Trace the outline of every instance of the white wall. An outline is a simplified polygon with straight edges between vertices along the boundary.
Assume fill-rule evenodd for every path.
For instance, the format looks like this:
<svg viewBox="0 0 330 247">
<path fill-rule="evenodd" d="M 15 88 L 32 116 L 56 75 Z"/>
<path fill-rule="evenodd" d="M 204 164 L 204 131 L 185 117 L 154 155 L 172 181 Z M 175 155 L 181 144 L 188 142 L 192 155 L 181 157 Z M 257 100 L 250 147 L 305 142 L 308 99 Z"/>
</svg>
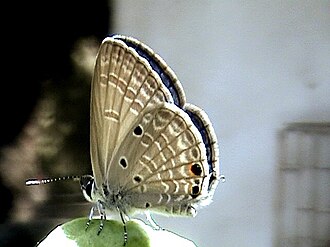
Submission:
<svg viewBox="0 0 330 247">
<path fill-rule="evenodd" d="M 136 37 L 150 46 L 167 61 L 182 82 L 188 101 L 205 109 L 213 123 L 220 142 L 220 155 L 221 169 L 227 178 L 226 183 L 219 185 L 213 203 L 200 211 L 195 219 L 154 217 L 161 226 L 194 240 L 199 247 L 272 246 L 274 214 L 273 213 L 275 173 L 277 163 L 276 150 L 276 133 L 286 122 L 299 121 L 330 121 L 330 1 L 313 0 L 268 1 L 177 1 L 117 0 L 114 11 L 114 32 Z"/>
</svg>

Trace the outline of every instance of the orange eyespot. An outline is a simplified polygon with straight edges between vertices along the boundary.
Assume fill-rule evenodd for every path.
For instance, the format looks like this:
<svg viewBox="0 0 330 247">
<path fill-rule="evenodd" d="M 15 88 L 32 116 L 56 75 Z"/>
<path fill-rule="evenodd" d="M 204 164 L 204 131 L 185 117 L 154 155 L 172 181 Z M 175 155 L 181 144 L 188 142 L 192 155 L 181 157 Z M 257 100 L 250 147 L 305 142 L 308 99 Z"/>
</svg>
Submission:
<svg viewBox="0 0 330 247">
<path fill-rule="evenodd" d="M 195 163 L 191 165 L 190 170 L 193 174 L 197 176 L 201 176 L 203 171 L 203 170 L 200 164 L 196 163 Z"/>
</svg>

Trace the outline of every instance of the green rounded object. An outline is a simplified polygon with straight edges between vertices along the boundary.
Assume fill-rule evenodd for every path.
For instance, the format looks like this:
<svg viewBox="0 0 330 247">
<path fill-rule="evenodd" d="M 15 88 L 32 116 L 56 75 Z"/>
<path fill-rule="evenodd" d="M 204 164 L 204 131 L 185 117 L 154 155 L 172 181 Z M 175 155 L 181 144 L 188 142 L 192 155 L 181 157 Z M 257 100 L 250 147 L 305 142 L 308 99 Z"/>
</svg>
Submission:
<svg viewBox="0 0 330 247">
<path fill-rule="evenodd" d="M 124 247 L 124 230 L 122 222 L 113 220 L 108 220 L 104 221 L 104 226 L 100 234 L 98 236 L 97 234 L 99 230 L 100 220 L 96 219 L 92 220 L 87 230 L 86 229 L 87 218 L 78 218 L 58 226 L 47 235 L 38 245 L 38 247 L 53 246 L 58 246 L 101 247 L 105 246 L 110 247 Z M 153 247 L 170 246 L 193 247 L 197 246 L 191 241 L 169 231 L 161 229 L 154 229 L 140 220 L 131 220 L 126 223 L 128 238 L 125 247 Z"/>
</svg>

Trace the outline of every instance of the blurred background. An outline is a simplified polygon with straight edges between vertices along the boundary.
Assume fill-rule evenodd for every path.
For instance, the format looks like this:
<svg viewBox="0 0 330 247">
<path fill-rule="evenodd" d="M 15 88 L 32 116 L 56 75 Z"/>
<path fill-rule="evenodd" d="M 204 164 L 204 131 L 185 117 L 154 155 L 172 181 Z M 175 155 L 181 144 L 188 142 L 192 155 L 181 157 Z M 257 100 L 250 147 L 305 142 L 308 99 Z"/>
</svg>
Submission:
<svg viewBox="0 0 330 247">
<path fill-rule="evenodd" d="M 1 86 L 1 109 L 2 113 L 0 175 L 1 210 L 0 246 L 13 246 L 24 237 L 26 246 L 31 246 L 58 224 L 70 219 L 88 215 L 90 205 L 85 203 L 78 184 L 71 182 L 56 183 L 45 186 L 25 187 L 25 179 L 32 177 L 53 177 L 91 173 L 89 153 L 89 92 L 94 60 L 99 44 L 107 35 L 115 33 L 136 37 L 160 54 L 182 82 L 188 101 L 201 107 L 208 113 L 219 139 L 220 151 L 220 168 L 227 181 L 219 184 L 212 204 L 199 211 L 195 218 L 171 218 L 155 215 L 156 222 L 164 228 L 193 240 L 199 247 L 226 246 L 330 246 L 330 15 L 330 2 L 325 0 L 257 1 L 136 1 L 132 0 L 102 1 L 71 1 L 41 2 L 37 4 L 23 1 L 10 3 L 5 9 L 9 14 L 3 32 L 4 71 Z"/>
</svg>

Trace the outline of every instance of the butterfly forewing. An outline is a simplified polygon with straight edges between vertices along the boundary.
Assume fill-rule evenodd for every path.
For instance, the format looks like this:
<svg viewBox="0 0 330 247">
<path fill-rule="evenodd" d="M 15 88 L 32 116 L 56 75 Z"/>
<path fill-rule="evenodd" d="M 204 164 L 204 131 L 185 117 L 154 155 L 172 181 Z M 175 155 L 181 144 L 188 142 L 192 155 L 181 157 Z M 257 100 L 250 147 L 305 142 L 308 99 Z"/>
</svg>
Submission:
<svg viewBox="0 0 330 247">
<path fill-rule="evenodd" d="M 152 69 L 146 60 L 137 54 L 135 50 L 129 47 L 119 40 L 115 40 L 111 38 L 107 38 L 102 43 L 97 57 L 92 85 L 91 102 L 91 155 L 93 171 L 96 183 L 99 188 L 102 181 L 106 180 L 106 172 L 111 166 L 111 160 L 116 148 L 121 142 L 128 129 L 136 119 L 138 115 L 148 107 L 164 102 L 173 102 L 171 95 L 167 88 L 163 85 L 160 78 Z"/>
<path fill-rule="evenodd" d="M 185 93 L 181 84 L 173 70 L 167 65 L 165 61 L 148 46 L 145 44 L 134 38 L 121 35 L 115 35 L 111 37 L 117 40 L 121 40 L 128 46 L 133 48 L 139 55 L 147 60 L 154 71 L 158 74 L 162 81 L 162 82 L 167 88 L 170 92 L 173 98 L 175 104 L 181 108 L 185 105 L 186 101 Z"/>
</svg>

